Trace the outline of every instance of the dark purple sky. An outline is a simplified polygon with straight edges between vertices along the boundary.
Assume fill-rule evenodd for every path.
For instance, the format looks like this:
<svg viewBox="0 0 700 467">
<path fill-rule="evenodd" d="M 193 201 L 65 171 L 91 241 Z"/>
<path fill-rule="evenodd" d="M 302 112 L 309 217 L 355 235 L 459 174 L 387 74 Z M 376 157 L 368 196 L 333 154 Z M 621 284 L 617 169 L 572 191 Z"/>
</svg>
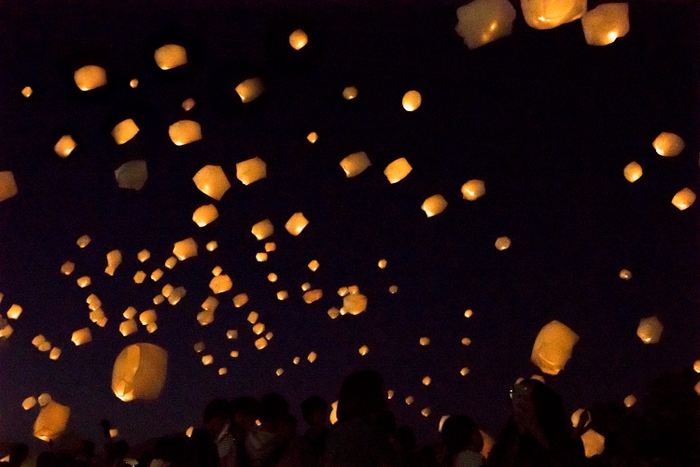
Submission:
<svg viewBox="0 0 700 467">
<path fill-rule="evenodd" d="M 587 47 L 578 21 L 550 31 L 532 31 L 518 14 L 512 36 L 471 52 L 454 31 L 458 2 L 382 2 L 382 6 L 313 2 L 282 7 L 232 6 L 153 7 L 113 2 L 5 3 L 0 10 L 0 170 L 13 170 L 20 192 L 0 206 L 0 313 L 16 302 L 25 309 L 11 338 L 0 347 L 0 439 L 29 439 L 38 409 L 23 411 L 22 399 L 45 392 L 72 408 L 70 430 L 98 440 L 100 418 L 108 417 L 131 443 L 196 425 L 209 398 L 282 392 L 294 408 L 311 393 L 335 400 L 342 378 L 355 368 L 379 369 L 396 396 L 391 405 L 400 422 L 414 426 L 424 441 L 433 438 L 440 415 L 465 411 L 494 433 L 506 422 L 508 386 L 518 377 L 535 373 L 529 354 L 539 328 L 557 318 L 581 336 L 571 360 L 560 376 L 546 378 L 572 409 L 602 399 L 620 401 L 629 393 L 642 394 L 649 380 L 663 371 L 691 366 L 700 356 L 697 205 L 681 213 L 669 201 L 684 186 L 698 191 L 697 89 L 698 65 L 697 8 L 640 2 L 630 6 L 631 34 L 606 47 Z M 112 363 L 125 344 L 150 341 L 168 349 L 170 362 L 166 387 L 159 401 L 122 403 L 110 391 Z M 166 283 L 185 286 L 189 294 L 176 306 L 158 305 L 158 332 L 121 337 L 117 327 L 127 305 L 144 311 Z M 149 274 L 170 256 L 173 243 L 192 235 L 200 245 L 200 256 L 178 264 L 157 283 L 134 284 L 131 277 L 141 267 Z M 221 295 L 215 322 L 203 328 L 195 320 L 216 264 L 234 279 L 233 290 Z M 233 185 L 219 203 L 198 191 L 190 178 L 206 164 L 222 165 Z M 355 283 L 369 299 L 367 313 L 330 320 L 325 311 L 342 303 L 335 290 Z M 140 193 L 117 188 L 113 170 L 133 159 L 146 159 L 150 178 Z M 72 81 L 73 71 L 89 63 L 107 68 L 107 87 L 83 94 Z M 168 42 L 185 46 L 190 62 L 167 73 L 156 68 L 152 52 Z M 178 148 L 168 140 L 168 126 L 184 117 L 201 123 L 203 140 Z M 264 244 L 250 234 L 252 224 L 266 217 L 275 224 L 277 249 L 265 264 L 254 261 Z M 268 177 L 247 187 L 235 179 L 235 163 L 256 156 L 267 162 Z M 688 147 L 676 158 L 659 158 L 650 144 L 661 130 L 680 134 Z M 666 326 L 660 344 L 645 346 L 635 335 L 639 318 L 656 314 Z M 261 76 L 268 91 L 256 102 L 242 106 L 233 89 L 241 80 Z M 246 316 L 255 309 L 274 336 L 268 348 L 257 352 Z M 373 165 L 358 177 L 347 180 L 338 162 L 356 151 L 366 151 Z M 116 147 L 109 131 L 124 118 L 133 118 L 142 131 L 129 143 Z M 398 184 L 390 185 L 382 173 L 388 162 L 406 156 L 414 171 Z M 89 323 L 85 297 L 97 293 L 109 320 L 104 330 Z M 201 230 L 190 219 L 196 207 L 215 202 L 221 218 Z M 461 199 L 460 186 L 473 177 L 485 180 L 488 194 L 474 203 Z M 420 209 L 423 199 L 439 192 L 450 202 L 444 213 L 428 219 Z M 30 344 L 39 332 L 64 351 L 55 363 Z M 301 210 L 311 223 L 297 238 L 283 230 L 287 218 Z M 62 134 L 72 134 L 79 147 L 65 160 L 51 150 Z M 112 278 L 103 273 L 107 251 L 120 248 L 125 260 Z M 401 108 L 401 96 L 412 88 L 421 92 L 424 104 L 411 114 Z M 86 325 L 93 330 L 93 342 L 79 348 L 70 343 L 71 332 Z M 309 33 L 309 46 L 295 53 L 286 39 L 298 27 Z M 323 289 L 324 298 L 310 306 L 302 302 L 302 282 Z M 643 165 L 644 177 L 630 185 L 621 172 L 632 159 Z M 216 362 L 205 368 L 192 347 L 202 339 Z M 511 249 L 499 253 L 492 244 L 502 234 L 512 238 Z M 241 291 L 250 295 L 249 305 L 235 310 L 231 298 Z M 348 84 L 359 88 L 359 98 L 345 102 L 340 93 Z M 67 278 L 58 271 L 65 260 L 75 261 L 77 270 Z M 74 281 L 81 275 L 91 275 L 93 286 L 80 290 Z M 145 247 L 153 253 L 142 267 L 135 254 Z M 94 240 L 82 251 L 74 242 L 84 233 Z M 226 329 L 239 329 L 239 341 L 225 340 Z M 179 106 L 190 96 L 197 104 L 189 113 Z M 630 282 L 617 278 L 622 267 L 633 271 Z M 213 254 L 203 249 L 210 239 L 221 245 Z M 279 303 L 274 293 L 287 289 L 291 298 Z M 304 139 L 311 130 L 320 135 L 314 146 Z M 305 267 L 314 258 L 322 264 L 315 273 Z M 35 90 L 28 100 L 19 91 L 28 84 Z M 319 356 L 312 365 L 303 358 L 312 350 Z M 280 276 L 274 285 L 265 280 L 270 271 Z M 431 337 L 430 346 L 418 346 L 421 336 Z M 364 344 L 371 350 L 362 358 L 356 350 Z M 410 394 L 417 401 L 408 408 L 402 401 Z M 384 271 L 375 266 L 382 257 L 389 261 Z M 234 348 L 241 352 L 237 361 L 227 356 Z M 420 383 L 426 374 L 433 379 L 429 388 Z M 433 410 L 427 419 L 419 414 L 425 406 Z"/>
</svg>

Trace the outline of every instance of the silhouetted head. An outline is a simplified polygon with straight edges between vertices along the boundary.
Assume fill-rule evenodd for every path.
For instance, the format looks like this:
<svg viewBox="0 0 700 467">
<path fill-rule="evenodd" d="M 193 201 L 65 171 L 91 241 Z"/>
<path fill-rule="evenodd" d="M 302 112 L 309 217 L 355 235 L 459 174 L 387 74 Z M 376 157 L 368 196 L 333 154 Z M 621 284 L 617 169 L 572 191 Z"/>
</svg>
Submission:
<svg viewBox="0 0 700 467">
<path fill-rule="evenodd" d="M 512 402 L 516 424 L 522 423 L 522 417 L 534 417 L 541 431 L 550 439 L 558 439 L 564 437 L 568 437 L 571 430 L 571 424 L 564 410 L 561 397 L 549 387 L 538 380 L 531 379 L 520 382 L 513 387 L 512 393 Z"/>
<path fill-rule="evenodd" d="M 262 397 L 260 401 L 260 423 L 281 422 L 288 413 L 289 411 L 289 406 L 287 401 L 281 394 L 275 393 L 271 393 Z"/>
<path fill-rule="evenodd" d="M 210 431 L 215 438 L 219 434 L 230 421 L 229 403 L 223 399 L 217 398 L 208 403 L 204 410 L 203 417 L 204 428 Z"/>
<path fill-rule="evenodd" d="M 124 440 L 120 440 L 115 443 L 114 444 L 114 452 L 117 459 L 122 459 L 127 455 L 129 448 L 128 442 Z"/>
<path fill-rule="evenodd" d="M 260 417 L 260 403 L 256 398 L 247 396 L 233 399 L 230 404 L 229 407 L 232 422 L 240 429 L 248 431 L 255 427 L 255 421 Z"/>
<path fill-rule="evenodd" d="M 382 378 L 376 371 L 370 370 L 365 370 L 353 373 L 346 377 L 342 384 L 337 411 L 338 420 L 343 421 L 361 417 L 376 416 L 387 410 L 386 395 Z"/>
<path fill-rule="evenodd" d="M 483 439 L 475 422 L 469 417 L 465 415 L 455 415 L 447 418 L 442 427 L 441 437 L 446 449 L 447 454 L 450 458 L 461 451 L 468 450 L 475 452 L 480 452 L 483 447 Z"/>
<path fill-rule="evenodd" d="M 311 396 L 302 402 L 301 407 L 302 416 L 308 425 L 314 427 L 325 426 L 328 419 L 328 404 L 321 396 Z"/>
</svg>

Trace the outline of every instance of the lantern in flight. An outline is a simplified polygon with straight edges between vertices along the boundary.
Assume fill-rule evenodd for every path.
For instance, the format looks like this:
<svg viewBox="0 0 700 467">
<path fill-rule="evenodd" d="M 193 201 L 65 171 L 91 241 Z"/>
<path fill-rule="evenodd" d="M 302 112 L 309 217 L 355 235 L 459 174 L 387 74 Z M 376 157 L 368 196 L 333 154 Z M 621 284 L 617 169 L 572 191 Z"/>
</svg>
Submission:
<svg viewBox="0 0 700 467">
<path fill-rule="evenodd" d="M 258 157 L 255 157 L 236 164 L 236 176 L 244 185 L 248 185 L 261 179 L 266 178 L 266 163 Z"/>
<path fill-rule="evenodd" d="M 635 161 L 631 161 L 624 169 L 624 175 L 627 180 L 631 183 L 633 183 L 639 179 L 643 174 L 642 166 Z"/>
<path fill-rule="evenodd" d="M 630 27 L 628 15 L 628 3 L 603 3 L 583 15 L 581 21 L 586 42 L 590 45 L 597 46 L 603 46 L 611 44 L 619 37 L 625 36 L 629 31 Z"/>
<path fill-rule="evenodd" d="M 4 201 L 15 196 L 18 193 L 18 189 L 14 177 L 13 173 L 10 171 L 0 171 L 0 202 Z"/>
<path fill-rule="evenodd" d="M 25 98 L 29 98 L 32 94 L 33 92 L 32 88 L 30 86 L 26 86 L 22 89 L 21 93 Z"/>
<path fill-rule="evenodd" d="M 302 29 L 298 29 L 290 34 L 289 38 L 289 42 L 292 48 L 296 50 L 299 50 L 305 46 L 308 42 L 308 36 Z"/>
<path fill-rule="evenodd" d="M 641 319 L 637 331 L 637 336 L 646 344 L 654 344 L 659 342 L 663 329 L 663 325 L 656 316 Z"/>
<path fill-rule="evenodd" d="M 168 44 L 159 48 L 155 51 L 154 56 L 157 66 L 162 70 L 168 70 L 187 64 L 188 60 L 187 59 L 186 49 L 180 45 L 172 44 Z"/>
<path fill-rule="evenodd" d="M 511 240 L 506 236 L 502 236 L 504 237 L 498 237 L 495 243 L 495 246 L 500 252 L 509 248 L 511 244 Z"/>
<path fill-rule="evenodd" d="M 202 139 L 201 127 L 199 123 L 191 120 L 181 120 L 170 125 L 168 133 L 171 140 L 176 146 L 182 146 Z"/>
<path fill-rule="evenodd" d="M 305 217 L 302 212 L 295 212 L 290 218 L 285 225 L 285 227 L 289 233 L 295 236 L 299 235 L 308 224 L 309 222 Z"/>
<path fill-rule="evenodd" d="M 341 167 L 345 172 L 347 178 L 355 177 L 361 173 L 368 168 L 371 164 L 370 160 L 365 152 L 359 152 L 348 155 L 340 162 Z"/>
<path fill-rule="evenodd" d="M 661 132 L 657 137 L 652 144 L 655 150 L 660 156 L 669 157 L 674 157 L 680 154 L 685 147 L 685 143 L 681 137 L 673 133 L 665 132 Z"/>
<path fill-rule="evenodd" d="M 193 214 L 192 219 L 199 227 L 204 227 L 218 218 L 219 214 L 217 208 L 212 204 L 204 205 L 197 208 Z"/>
<path fill-rule="evenodd" d="M 128 319 L 120 323 L 119 328 L 119 332 L 125 337 L 129 336 L 137 331 L 137 324 L 135 320 L 131 319 Z"/>
<path fill-rule="evenodd" d="M 400 158 L 395 160 L 388 165 L 384 171 L 384 173 L 390 183 L 393 184 L 398 182 L 405 178 L 412 170 L 411 166 L 405 158 Z"/>
<path fill-rule="evenodd" d="M 587 9 L 587 0 L 521 0 L 521 7 L 525 20 L 529 26 L 540 30 L 551 29 L 576 20 L 582 17 Z"/>
<path fill-rule="evenodd" d="M 422 205 L 421 208 L 426 214 L 427 217 L 432 217 L 443 212 L 446 208 L 448 203 L 441 194 L 436 194 L 426 199 Z"/>
<path fill-rule="evenodd" d="M 405 110 L 409 112 L 415 111 L 421 105 L 422 99 L 421 94 L 417 91 L 411 90 L 404 95 L 402 99 L 402 105 Z"/>
<path fill-rule="evenodd" d="M 270 236 L 274 233 L 274 226 L 268 218 L 264 220 L 259 222 L 253 225 L 251 231 L 256 238 L 256 239 L 261 240 L 266 238 Z"/>
<path fill-rule="evenodd" d="M 310 304 L 322 298 L 323 294 L 321 289 L 313 289 L 315 290 L 310 290 L 304 293 L 303 298 L 304 302 L 308 304 Z"/>
<path fill-rule="evenodd" d="M 233 299 L 233 303 L 236 308 L 240 308 L 248 302 L 248 298 L 247 294 L 243 293 L 239 294 L 237 294 Z"/>
<path fill-rule="evenodd" d="M 213 293 L 217 294 L 222 293 L 228 291 L 232 288 L 232 281 L 228 275 L 223 274 L 213 278 L 210 282 L 209 286 Z"/>
<path fill-rule="evenodd" d="M 605 437 L 592 429 L 588 429 L 581 437 L 583 443 L 584 449 L 584 453 L 587 458 L 602 454 L 604 450 L 605 446 Z"/>
<path fill-rule="evenodd" d="M 90 328 L 85 327 L 72 333 L 71 341 L 77 346 L 79 346 L 90 342 L 92 338 Z"/>
<path fill-rule="evenodd" d="M 117 144 L 120 145 L 124 144 L 134 138 L 139 131 L 139 128 L 133 120 L 134 119 L 126 119 L 115 126 L 112 131 L 112 136 Z"/>
<path fill-rule="evenodd" d="M 63 135 L 58 141 L 55 145 L 54 148 L 55 153 L 60 157 L 65 158 L 70 155 L 77 145 L 76 143 L 70 135 Z"/>
<path fill-rule="evenodd" d="M 122 253 L 118 250 L 111 250 L 107 255 L 107 262 L 108 264 L 105 271 L 108 275 L 113 276 L 116 269 L 122 262 Z"/>
<path fill-rule="evenodd" d="M 688 188 L 684 188 L 684 189 L 675 194 L 672 200 L 672 204 L 680 210 L 684 210 L 690 207 L 694 203 L 696 196 L 694 192 Z"/>
<path fill-rule="evenodd" d="M 130 189 L 138 191 L 142 189 L 148 178 L 147 164 L 145 160 L 135 160 L 124 163 L 115 171 L 115 175 L 119 188 Z"/>
<path fill-rule="evenodd" d="M 70 413 L 70 408 L 54 401 L 50 401 L 42 408 L 34 424 L 33 433 L 35 437 L 48 442 L 53 440 L 60 436 L 66 429 Z"/>
<path fill-rule="evenodd" d="M 457 9 L 458 24 L 455 29 L 470 49 L 474 49 L 503 37 L 510 35 L 516 15 L 516 11 L 508 0 L 475 0 Z"/>
<path fill-rule="evenodd" d="M 220 166 L 207 165 L 198 171 L 193 178 L 193 180 L 198 189 L 212 198 L 220 201 L 226 191 L 231 187 L 230 183 L 225 174 Z"/>
<path fill-rule="evenodd" d="M 343 309 L 348 313 L 352 315 L 357 315 L 365 311 L 367 306 L 367 296 L 357 293 L 352 294 L 348 294 L 343 297 Z"/>
<path fill-rule="evenodd" d="M 577 334 L 561 322 L 554 320 L 542 328 L 536 337 L 532 352 L 531 358 L 532 362 L 540 368 L 542 372 L 551 375 L 556 375 L 563 369 L 570 358 L 574 347 L 579 338 Z"/>
<path fill-rule="evenodd" d="M 485 183 L 481 180 L 474 179 L 468 181 L 462 186 L 461 191 L 463 198 L 470 201 L 474 201 L 485 194 Z"/>
<path fill-rule="evenodd" d="M 130 345 L 123 349 L 116 359 L 113 367 L 112 378 L 112 389 L 117 398 L 125 402 L 133 400 L 153 400 L 158 398 L 164 386 L 166 378 L 168 356 L 166 351 L 161 347 L 148 343 L 138 343 Z"/>
<path fill-rule="evenodd" d="M 22 307 L 16 304 L 12 304 L 6 313 L 8 319 L 14 319 L 14 320 L 18 319 L 23 310 Z"/>
<path fill-rule="evenodd" d="M 184 240 L 175 243 L 172 253 L 181 261 L 185 260 L 191 257 L 197 256 L 197 245 L 194 239 L 190 237 Z"/>
<path fill-rule="evenodd" d="M 106 71 L 102 67 L 94 65 L 88 65 L 82 67 L 74 72 L 74 80 L 78 88 L 82 91 L 87 91 L 92 90 L 107 84 L 107 80 Z"/>
<path fill-rule="evenodd" d="M 243 103 L 247 103 L 251 102 L 259 97 L 265 90 L 264 84 L 260 78 L 252 78 L 245 80 L 236 86 L 235 90 L 238 95 Z"/>
<path fill-rule="evenodd" d="M 358 92 L 357 88 L 353 86 L 349 86 L 344 88 L 342 94 L 344 99 L 349 100 L 351 100 L 357 97 L 358 93 Z"/>
</svg>

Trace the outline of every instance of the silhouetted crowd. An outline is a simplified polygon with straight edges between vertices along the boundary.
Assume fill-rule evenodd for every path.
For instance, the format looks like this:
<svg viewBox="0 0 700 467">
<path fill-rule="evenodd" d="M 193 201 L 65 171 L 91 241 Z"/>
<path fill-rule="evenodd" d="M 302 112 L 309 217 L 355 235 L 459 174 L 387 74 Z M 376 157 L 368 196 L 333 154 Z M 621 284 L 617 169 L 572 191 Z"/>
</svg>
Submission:
<svg viewBox="0 0 700 467">
<path fill-rule="evenodd" d="M 44 452 L 36 459 L 36 467 L 130 467 L 137 463 L 141 467 L 537 467 L 633 467 L 693 467 L 700 466 L 700 397 L 696 392 L 697 374 L 687 371 L 666 374 L 656 379 L 634 411 L 615 403 L 598 403 L 579 413 L 574 423 L 564 410 L 561 397 L 541 381 L 534 379 L 518 381 L 511 390 L 511 418 L 493 444 L 468 415 L 451 415 L 441 426 L 439 443 L 418 447 L 412 428 L 398 425 L 387 404 L 387 394 L 381 376 L 370 369 L 351 374 L 343 382 L 337 405 L 337 423 L 329 424 L 329 403 L 319 396 L 310 397 L 300 404 L 305 426 L 302 434 L 285 398 L 275 393 L 260 397 L 240 397 L 232 400 L 216 399 L 205 405 L 202 426 L 182 436 L 163 437 L 150 449 L 140 453 L 130 453 L 126 440 L 112 441 L 107 420 L 102 422 L 105 438 L 105 458 L 97 461 L 89 448 L 76 452 Z M 5 467 L 20 467 L 29 454 L 26 445 L 16 445 Z"/>
</svg>

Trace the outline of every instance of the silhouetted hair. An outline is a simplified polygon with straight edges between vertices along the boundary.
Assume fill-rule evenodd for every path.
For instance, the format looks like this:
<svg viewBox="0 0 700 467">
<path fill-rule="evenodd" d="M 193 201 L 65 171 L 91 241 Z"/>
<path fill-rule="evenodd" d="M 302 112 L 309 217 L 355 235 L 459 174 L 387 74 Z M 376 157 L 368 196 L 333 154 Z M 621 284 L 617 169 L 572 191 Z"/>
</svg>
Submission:
<svg viewBox="0 0 700 467">
<path fill-rule="evenodd" d="M 342 385 L 337 410 L 338 421 L 341 421 L 373 415 L 377 415 L 387 410 L 386 398 L 383 381 L 380 375 L 376 371 L 370 370 L 364 370 L 353 373 L 346 377 Z"/>
<path fill-rule="evenodd" d="M 120 440 L 115 443 L 114 444 L 114 452 L 117 459 L 122 459 L 127 455 L 129 448 L 129 444 L 124 440 Z"/>
<path fill-rule="evenodd" d="M 307 424 L 312 425 L 313 423 L 313 414 L 320 412 L 327 414 L 328 410 L 328 404 L 322 397 L 318 396 L 311 396 L 303 401 L 301 404 L 301 409 L 302 415 Z"/>
<path fill-rule="evenodd" d="M 204 409 L 203 418 L 204 423 L 207 423 L 216 417 L 220 417 L 226 419 L 230 419 L 229 404 L 225 399 L 218 398 L 209 402 Z"/>
<path fill-rule="evenodd" d="M 447 456 L 451 457 L 468 448 L 476 438 L 477 433 L 481 436 L 478 430 L 476 423 L 469 417 L 465 415 L 452 415 L 444 423 L 442 427 L 441 437 L 447 452 Z M 483 446 L 483 438 L 482 441 L 482 446 L 472 446 L 473 449 L 480 451 Z"/>
<path fill-rule="evenodd" d="M 186 466 L 191 467 L 219 467 L 220 463 L 217 448 L 212 436 L 208 431 L 200 429 L 194 429 L 188 443 Z"/>
<path fill-rule="evenodd" d="M 543 433 L 550 439 L 557 439 L 569 436 L 572 428 L 570 421 L 563 408 L 563 403 L 561 397 L 547 385 L 538 380 L 528 380 L 522 383 L 530 387 L 531 391 L 531 399 L 534 406 L 538 424 Z"/>
<path fill-rule="evenodd" d="M 289 406 L 287 401 L 281 394 L 275 393 L 271 393 L 262 397 L 260 401 L 260 418 L 261 422 L 280 421 L 289 413 Z"/>
<path fill-rule="evenodd" d="M 232 400 L 229 405 L 230 415 L 232 419 L 239 413 L 250 416 L 258 417 L 260 410 L 260 403 L 256 398 L 248 396 L 239 397 Z"/>
</svg>

